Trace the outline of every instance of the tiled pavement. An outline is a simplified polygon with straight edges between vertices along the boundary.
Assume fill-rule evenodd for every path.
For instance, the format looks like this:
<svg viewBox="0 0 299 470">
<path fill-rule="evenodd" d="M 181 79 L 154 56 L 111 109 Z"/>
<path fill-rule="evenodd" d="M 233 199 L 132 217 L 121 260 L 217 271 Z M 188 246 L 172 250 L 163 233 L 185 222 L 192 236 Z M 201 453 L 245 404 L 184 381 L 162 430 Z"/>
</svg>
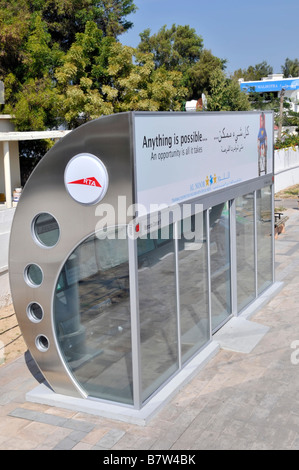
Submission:
<svg viewBox="0 0 299 470">
<path fill-rule="evenodd" d="M 268 331 L 252 352 L 245 354 L 221 350 L 195 378 L 188 384 L 144 427 L 58 408 L 26 402 L 25 393 L 35 388 L 40 377 L 28 353 L 14 361 L 0 368 L 0 450 L 16 449 L 45 450 L 163 450 L 238 449 L 299 449 L 299 443 L 299 274 L 299 212 L 295 204 L 290 203 L 289 216 L 285 234 L 281 234 L 276 242 L 276 279 L 284 281 L 284 287 L 268 304 L 250 319 L 269 327 Z"/>
</svg>

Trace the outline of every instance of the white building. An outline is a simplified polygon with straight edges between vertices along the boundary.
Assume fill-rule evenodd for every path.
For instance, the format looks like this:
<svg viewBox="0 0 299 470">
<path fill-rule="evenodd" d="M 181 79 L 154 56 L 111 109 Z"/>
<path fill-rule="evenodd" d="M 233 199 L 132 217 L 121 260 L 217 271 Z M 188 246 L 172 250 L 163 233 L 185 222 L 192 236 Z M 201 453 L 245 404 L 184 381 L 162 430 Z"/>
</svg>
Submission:
<svg viewBox="0 0 299 470">
<path fill-rule="evenodd" d="M 240 87 L 243 91 L 247 93 L 254 92 L 262 94 L 265 93 L 271 93 L 280 98 L 282 90 L 284 92 L 284 96 L 290 99 L 291 103 L 291 109 L 296 112 L 299 112 L 299 77 L 283 78 L 283 74 L 272 74 L 267 77 L 262 78 L 260 81 L 244 81 L 244 79 L 239 79 Z"/>
</svg>

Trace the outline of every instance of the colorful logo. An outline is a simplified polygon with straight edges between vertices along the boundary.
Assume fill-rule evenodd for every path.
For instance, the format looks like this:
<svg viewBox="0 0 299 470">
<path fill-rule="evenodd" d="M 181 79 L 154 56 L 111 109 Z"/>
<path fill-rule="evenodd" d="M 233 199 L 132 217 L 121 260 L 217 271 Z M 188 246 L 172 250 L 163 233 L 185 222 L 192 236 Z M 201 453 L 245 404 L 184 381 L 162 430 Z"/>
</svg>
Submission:
<svg viewBox="0 0 299 470">
<path fill-rule="evenodd" d="M 217 177 L 215 173 L 213 177 L 213 175 L 207 176 L 205 182 L 206 182 L 206 186 L 212 185 L 216 183 L 217 183 Z"/>
<path fill-rule="evenodd" d="M 88 178 L 81 179 L 67 183 L 70 184 L 76 184 L 90 186 L 98 187 L 102 187 L 95 177 L 92 177 Z"/>
<path fill-rule="evenodd" d="M 92 205 L 98 203 L 104 198 L 108 188 L 109 182 L 108 174 L 105 166 L 101 160 L 95 155 L 87 153 L 80 153 L 82 154 L 75 155 L 68 163 L 65 170 L 64 179 L 66 189 L 70 196 L 77 202 L 86 205 Z"/>
</svg>

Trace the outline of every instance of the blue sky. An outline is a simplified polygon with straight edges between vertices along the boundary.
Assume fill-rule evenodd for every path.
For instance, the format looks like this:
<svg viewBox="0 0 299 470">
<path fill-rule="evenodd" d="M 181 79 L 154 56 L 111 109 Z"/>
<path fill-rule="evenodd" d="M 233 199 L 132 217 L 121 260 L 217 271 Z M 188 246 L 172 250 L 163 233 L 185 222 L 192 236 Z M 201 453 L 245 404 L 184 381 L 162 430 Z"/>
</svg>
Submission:
<svg viewBox="0 0 299 470">
<path fill-rule="evenodd" d="M 148 27 L 154 35 L 165 23 L 169 28 L 172 24 L 181 25 L 188 25 L 196 30 L 197 34 L 203 38 L 204 47 L 211 50 L 214 55 L 227 60 L 227 72 L 232 72 L 239 68 L 246 68 L 250 65 L 255 65 L 265 60 L 273 67 L 275 73 L 281 73 L 281 68 L 287 57 L 291 59 L 299 58 L 299 37 L 298 32 L 299 0 L 252 0 L 248 1 L 228 0 L 134 0 L 139 11 L 129 17 L 134 24 L 133 29 L 118 38 L 124 44 L 136 47 L 140 40 L 139 33 Z"/>
</svg>

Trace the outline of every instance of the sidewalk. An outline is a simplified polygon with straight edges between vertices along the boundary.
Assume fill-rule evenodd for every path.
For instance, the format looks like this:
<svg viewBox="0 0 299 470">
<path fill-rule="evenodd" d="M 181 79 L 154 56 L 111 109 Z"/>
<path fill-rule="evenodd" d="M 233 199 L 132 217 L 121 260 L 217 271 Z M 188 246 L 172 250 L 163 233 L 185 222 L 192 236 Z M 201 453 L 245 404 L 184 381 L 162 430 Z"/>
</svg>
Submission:
<svg viewBox="0 0 299 470">
<path fill-rule="evenodd" d="M 254 349 L 248 354 L 237 353 L 222 349 L 194 379 L 187 385 L 144 427 L 42 405 L 26 402 L 25 394 L 36 387 L 40 376 L 28 353 L 14 361 L 0 368 L 0 450 L 11 449 L 45 450 L 49 449 L 148 450 L 251 449 L 299 449 L 299 288 L 299 213 L 296 200 L 286 204 L 289 219 L 286 226 L 286 233 L 280 234 L 276 242 L 276 281 L 284 281 L 284 287 L 268 304 L 252 317 L 251 321 L 267 326 L 269 330 Z"/>
</svg>

